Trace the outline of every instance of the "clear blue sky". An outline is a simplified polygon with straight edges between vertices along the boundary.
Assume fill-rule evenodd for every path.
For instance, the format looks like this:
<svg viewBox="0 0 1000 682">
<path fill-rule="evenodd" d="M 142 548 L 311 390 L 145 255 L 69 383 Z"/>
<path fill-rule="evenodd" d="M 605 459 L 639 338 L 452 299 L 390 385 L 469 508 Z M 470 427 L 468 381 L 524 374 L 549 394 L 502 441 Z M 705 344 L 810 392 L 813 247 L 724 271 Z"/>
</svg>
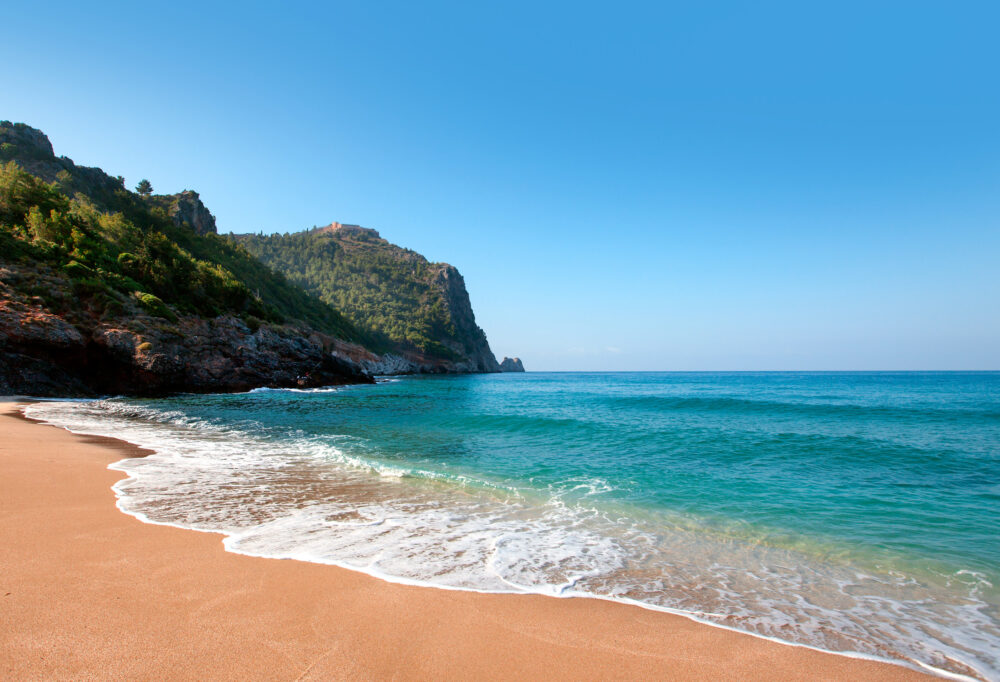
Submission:
<svg viewBox="0 0 1000 682">
<path fill-rule="evenodd" d="M 8 3 L 2 14 L 0 118 L 26 122 L 47 131 L 58 153 L 126 177 L 130 185 L 147 176 L 160 193 L 196 188 L 217 217 L 220 231 L 294 231 L 338 220 L 376 228 L 389 240 L 460 267 L 480 322 L 498 355 L 521 355 L 529 369 L 1000 369 L 1000 6 L 995 2 L 677 3 L 324 3 L 306 4 L 126 3 Z"/>
</svg>

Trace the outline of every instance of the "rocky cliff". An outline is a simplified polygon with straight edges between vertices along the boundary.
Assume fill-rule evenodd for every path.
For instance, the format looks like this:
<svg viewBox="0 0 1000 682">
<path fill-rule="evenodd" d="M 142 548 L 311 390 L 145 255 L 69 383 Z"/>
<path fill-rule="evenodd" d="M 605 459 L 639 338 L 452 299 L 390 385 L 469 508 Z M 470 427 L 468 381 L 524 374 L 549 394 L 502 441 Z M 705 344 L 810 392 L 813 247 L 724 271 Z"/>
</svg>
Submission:
<svg viewBox="0 0 1000 682">
<path fill-rule="evenodd" d="M 69 279 L 53 269 L 0 261 L 0 393 L 48 396 L 83 396 L 112 393 L 154 395 L 176 392 L 212 392 L 243 391 L 260 386 L 283 387 L 307 387 L 372 381 L 358 364 L 341 360 L 334 352 L 338 340 L 301 326 L 264 324 L 251 326 L 231 314 L 208 319 L 188 314 L 169 320 L 149 313 L 137 303 L 128 303 L 120 316 L 101 319 L 89 304 L 75 299 Z M 26 296 L 25 289 L 42 295 Z"/>
<path fill-rule="evenodd" d="M 213 234 L 217 233 L 216 222 L 215 218 L 201 200 L 199 194 L 192 190 L 184 190 L 179 193 L 171 195 L 157 195 L 149 196 L 146 200 L 164 209 L 175 225 L 188 227 L 200 235 Z"/>
<path fill-rule="evenodd" d="M 462 358 L 458 363 L 464 365 L 460 371 L 485 372 L 499 372 L 500 368 L 489 346 L 485 333 L 476 323 L 470 300 L 463 277 L 453 265 L 439 264 L 430 284 L 439 290 L 444 299 L 447 315 L 454 328 L 451 337 L 441 342 Z"/>
<path fill-rule="evenodd" d="M 511 358 L 505 356 L 500 364 L 500 372 L 525 372 L 521 359 L 517 357 Z"/>
</svg>

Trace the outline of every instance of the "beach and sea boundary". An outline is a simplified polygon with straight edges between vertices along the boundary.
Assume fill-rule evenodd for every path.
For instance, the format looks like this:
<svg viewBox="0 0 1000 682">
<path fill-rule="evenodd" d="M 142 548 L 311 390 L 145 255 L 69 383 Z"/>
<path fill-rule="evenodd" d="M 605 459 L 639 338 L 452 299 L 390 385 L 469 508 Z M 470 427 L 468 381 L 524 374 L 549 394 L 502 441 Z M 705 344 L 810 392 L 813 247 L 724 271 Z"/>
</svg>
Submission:
<svg viewBox="0 0 1000 682">
<path fill-rule="evenodd" d="M 116 510 L 112 485 L 123 477 L 107 465 L 142 452 L 125 442 L 82 436 L 24 419 L 15 400 L 0 403 L 0 457 L 3 461 L 2 572 L 0 668 L 8 679 L 81 678 L 429 679 L 589 678 L 594 679 L 917 679 L 926 676 L 909 668 L 789 645 L 692 621 L 684 617 L 596 599 L 560 599 L 536 595 L 486 594 L 393 584 L 347 569 L 290 560 L 273 560 L 226 553 L 219 535 L 145 524 Z"/>
</svg>

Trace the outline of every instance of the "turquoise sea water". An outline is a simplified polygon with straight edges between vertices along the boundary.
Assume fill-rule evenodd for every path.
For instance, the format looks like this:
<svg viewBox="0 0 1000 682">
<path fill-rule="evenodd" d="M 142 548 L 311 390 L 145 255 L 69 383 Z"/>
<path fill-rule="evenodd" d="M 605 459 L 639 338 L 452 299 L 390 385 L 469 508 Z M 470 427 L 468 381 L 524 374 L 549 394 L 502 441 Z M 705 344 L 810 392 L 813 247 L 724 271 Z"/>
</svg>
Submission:
<svg viewBox="0 0 1000 682">
<path fill-rule="evenodd" d="M 390 579 L 451 588 L 598 596 L 683 612 L 716 624 L 831 650 L 871 655 L 986 679 L 1000 678 L 1000 373 L 530 373 L 526 374 L 399 378 L 372 385 L 303 392 L 268 390 L 232 395 L 189 395 L 157 400 L 120 399 L 36 404 L 27 413 L 77 431 L 113 435 L 156 449 L 157 455 L 116 464 L 131 476 L 116 487 L 121 509 L 149 521 L 225 532 L 230 551 L 340 564 Z"/>
</svg>

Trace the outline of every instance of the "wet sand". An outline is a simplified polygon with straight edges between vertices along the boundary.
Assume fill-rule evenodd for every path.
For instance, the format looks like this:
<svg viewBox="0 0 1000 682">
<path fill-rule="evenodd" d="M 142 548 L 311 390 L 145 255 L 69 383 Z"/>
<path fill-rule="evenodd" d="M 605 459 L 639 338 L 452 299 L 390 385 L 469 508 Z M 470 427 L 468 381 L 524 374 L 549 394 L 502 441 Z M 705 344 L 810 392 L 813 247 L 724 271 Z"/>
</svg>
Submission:
<svg viewBox="0 0 1000 682">
<path fill-rule="evenodd" d="M 793 647 L 701 624 L 682 617 L 593 599 L 558 599 L 533 595 L 490 595 L 398 585 L 339 568 L 287 560 L 263 559 L 225 553 L 220 535 L 145 524 L 117 510 L 111 485 L 124 475 L 106 468 L 114 460 L 146 454 L 137 447 L 111 439 L 85 437 L 23 419 L 10 402 L 0 402 L 0 677 L 6 679 L 466 679 L 881 680 L 936 679 L 902 667 Z"/>
</svg>

